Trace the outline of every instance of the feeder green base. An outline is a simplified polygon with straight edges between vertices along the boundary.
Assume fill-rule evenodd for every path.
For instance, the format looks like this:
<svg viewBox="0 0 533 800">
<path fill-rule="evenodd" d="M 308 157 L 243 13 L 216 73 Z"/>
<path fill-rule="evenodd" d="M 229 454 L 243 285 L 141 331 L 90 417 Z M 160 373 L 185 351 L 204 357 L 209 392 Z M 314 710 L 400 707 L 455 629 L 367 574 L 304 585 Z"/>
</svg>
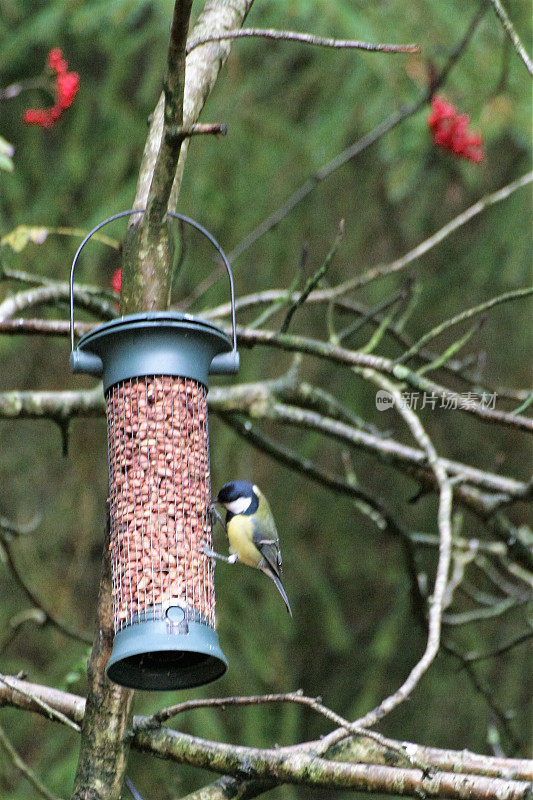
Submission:
<svg viewBox="0 0 533 800">
<path fill-rule="evenodd" d="M 168 621 L 159 619 L 133 623 L 117 633 L 114 638 L 112 654 L 106 668 L 107 677 L 117 684 L 130 688 L 144 690 L 173 690 L 190 688 L 211 682 L 223 675 L 227 668 L 227 661 L 220 647 L 216 631 L 209 626 L 195 622 L 188 622 L 188 633 L 172 633 Z"/>
</svg>

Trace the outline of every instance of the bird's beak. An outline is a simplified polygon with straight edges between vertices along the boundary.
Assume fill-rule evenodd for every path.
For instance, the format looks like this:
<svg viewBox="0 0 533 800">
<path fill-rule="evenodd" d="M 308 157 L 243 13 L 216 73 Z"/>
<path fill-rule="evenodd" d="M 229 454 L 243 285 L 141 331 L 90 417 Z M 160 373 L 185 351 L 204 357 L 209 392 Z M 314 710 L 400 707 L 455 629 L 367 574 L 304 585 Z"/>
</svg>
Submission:
<svg viewBox="0 0 533 800">
<path fill-rule="evenodd" d="M 217 496 L 211 499 L 211 505 L 214 505 L 221 504 L 221 502 L 218 497 L 218 494 Z"/>
</svg>

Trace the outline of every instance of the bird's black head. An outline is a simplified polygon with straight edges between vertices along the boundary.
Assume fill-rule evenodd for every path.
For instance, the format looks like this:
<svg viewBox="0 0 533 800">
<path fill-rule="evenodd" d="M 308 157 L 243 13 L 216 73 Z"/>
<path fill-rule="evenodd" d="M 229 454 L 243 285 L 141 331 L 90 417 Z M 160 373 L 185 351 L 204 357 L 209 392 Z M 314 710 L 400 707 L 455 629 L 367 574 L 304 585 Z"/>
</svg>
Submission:
<svg viewBox="0 0 533 800">
<path fill-rule="evenodd" d="M 238 514 L 250 515 L 257 510 L 259 499 L 253 484 L 247 481 L 233 481 L 225 484 L 221 489 L 213 502 L 224 505 L 228 514 L 227 520 Z"/>
<path fill-rule="evenodd" d="M 238 480 L 226 483 L 220 490 L 214 501 L 223 504 L 225 504 L 236 501 L 241 498 L 246 498 L 253 499 L 254 495 L 253 490 L 253 484 L 247 481 Z"/>
</svg>

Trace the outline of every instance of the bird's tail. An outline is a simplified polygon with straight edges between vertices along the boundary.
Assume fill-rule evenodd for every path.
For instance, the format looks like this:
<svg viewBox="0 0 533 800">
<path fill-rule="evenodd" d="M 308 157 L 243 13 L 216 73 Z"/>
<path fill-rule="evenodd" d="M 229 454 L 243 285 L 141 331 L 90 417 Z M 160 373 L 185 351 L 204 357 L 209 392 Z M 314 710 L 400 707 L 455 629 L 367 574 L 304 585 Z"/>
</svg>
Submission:
<svg viewBox="0 0 533 800">
<path fill-rule="evenodd" d="M 268 571 L 266 574 L 274 581 L 283 599 L 286 606 L 287 610 L 292 618 L 292 612 L 287 595 L 280 579 L 273 571 Z"/>
</svg>

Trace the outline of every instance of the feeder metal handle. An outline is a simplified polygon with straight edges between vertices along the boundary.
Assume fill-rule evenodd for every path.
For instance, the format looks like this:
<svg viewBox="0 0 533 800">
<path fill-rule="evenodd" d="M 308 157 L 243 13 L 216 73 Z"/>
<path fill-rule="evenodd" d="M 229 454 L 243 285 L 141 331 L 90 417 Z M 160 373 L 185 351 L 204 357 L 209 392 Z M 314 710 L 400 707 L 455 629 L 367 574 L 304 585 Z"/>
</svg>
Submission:
<svg viewBox="0 0 533 800">
<path fill-rule="evenodd" d="M 204 235 L 216 249 L 222 259 L 228 274 L 230 284 L 232 329 L 232 342 L 233 348 L 231 356 L 237 360 L 237 345 L 234 282 L 232 271 L 228 259 L 221 246 L 209 231 L 193 219 L 178 213 L 168 211 L 167 216 L 180 220 L 190 225 Z M 144 214 L 147 209 L 133 209 L 116 213 L 98 224 L 87 234 L 77 249 L 72 263 L 70 277 L 70 326 L 71 348 L 73 353 L 75 349 L 74 318 L 74 274 L 76 265 L 82 250 L 91 237 L 105 225 L 117 219 L 135 214 Z"/>
</svg>

